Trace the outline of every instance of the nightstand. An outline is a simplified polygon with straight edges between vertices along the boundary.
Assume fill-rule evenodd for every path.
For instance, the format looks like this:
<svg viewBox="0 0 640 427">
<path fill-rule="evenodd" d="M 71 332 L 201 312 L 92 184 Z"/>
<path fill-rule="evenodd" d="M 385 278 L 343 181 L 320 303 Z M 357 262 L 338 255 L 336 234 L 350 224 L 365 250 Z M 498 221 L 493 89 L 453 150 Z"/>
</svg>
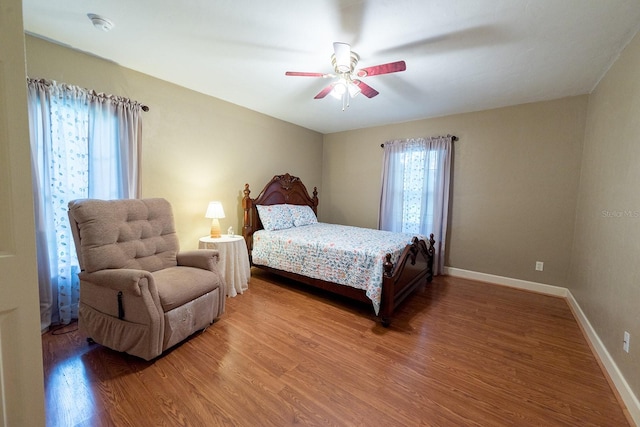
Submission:
<svg viewBox="0 0 640 427">
<path fill-rule="evenodd" d="M 242 293 L 247 290 L 250 277 L 250 266 L 247 248 L 244 238 L 238 235 L 223 235 L 217 238 L 206 236 L 199 239 L 199 249 L 214 249 L 218 250 L 219 254 L 218 268 L 225 281 L 226 287 L 226 295 L 232 297 Z"/>
</svg>

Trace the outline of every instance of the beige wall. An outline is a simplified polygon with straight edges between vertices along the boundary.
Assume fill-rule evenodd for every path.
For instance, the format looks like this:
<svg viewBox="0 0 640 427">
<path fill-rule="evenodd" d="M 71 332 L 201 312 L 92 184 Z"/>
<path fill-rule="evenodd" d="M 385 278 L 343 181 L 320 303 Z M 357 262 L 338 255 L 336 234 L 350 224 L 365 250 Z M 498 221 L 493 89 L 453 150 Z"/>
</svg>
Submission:
<svg viewBox="0 0 640 427">
<path fill-rule="evenodd" d="M 636 395 L 640 394 L 640 81 L 640 35 L 634 38 L 590 96 L 580 186 L 578 197 L 576 227 L 570 278 L 568 286 Z M 630 353 L 622 352 L 623 331 L 631 332 Z"/>
<path fill-rule="evenodd" d="M 446 266 L 566 287 L 573 232 L 581 153 L 588 97 L 580 96 L 544 102 L 326 135 L 324 139 L 322 192 L 319 197 L 325 221 L 377 228 L 382 159 L 380 144 L 388 140 L 399 138 L 452 134 L 461 138 L 454 143 L 452 196 Z M 544 272 L 538 272 L 534 269 L 536 261 L 544 261 Z"/>
<path fill-rule="evenodd" d="M 320 187 L 322 163 L 322 135 L 318 133 L 122 67 L 114 63 L 36 38 L 27 36 L 27 70 L 30 77 L 51 79 L 135 99 L 149 106 L 151 110 L 143 115 L 142 197 L 165 197 L 172 203 L 182 249 L 195 249 L 199 238 L 209 232 L 210 220 L 203 217 L 209 200 L 222 200 L 227 218 L 220 221 L 224 233 L 230 225 L 239 233 L 242 224 L 241 199 L 245 183 L 250 183 L 254 198 L 273 175 L 287 172 L 301 177 L 303 181 Z"/>
</svg>

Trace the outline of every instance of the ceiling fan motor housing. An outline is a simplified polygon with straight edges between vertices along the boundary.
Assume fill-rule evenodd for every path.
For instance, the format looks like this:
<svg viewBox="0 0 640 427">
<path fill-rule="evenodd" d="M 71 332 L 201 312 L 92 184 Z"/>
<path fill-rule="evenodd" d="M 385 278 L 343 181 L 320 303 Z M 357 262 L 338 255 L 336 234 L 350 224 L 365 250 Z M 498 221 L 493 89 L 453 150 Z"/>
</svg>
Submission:
<svg viewBox="0 0 640 427">
<path fill-rule="evenodd" d="M 345 43 L 336 42 L 332 45 L 334 45 L 334 52 L 331 57 L 331 61 L 332 65 L 337 73 L 352 73 L 359 60 L 358 54 L 350 50 L 350 45 Z"/>
</svg>

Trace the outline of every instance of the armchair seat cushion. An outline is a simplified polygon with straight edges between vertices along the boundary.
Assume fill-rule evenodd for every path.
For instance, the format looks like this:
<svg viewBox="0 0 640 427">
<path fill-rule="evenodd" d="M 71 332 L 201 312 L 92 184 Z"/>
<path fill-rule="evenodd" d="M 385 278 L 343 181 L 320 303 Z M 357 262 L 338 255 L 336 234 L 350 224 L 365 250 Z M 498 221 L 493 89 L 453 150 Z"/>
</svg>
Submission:
<svg viewBox="0 0 640 427">
<path fill-rule="evenodd" d="M 221 283 L 215 272 L 192 267 L 178 266 L 156 271 L 152 273 L 157 288 L 160 301 L 162 308 L 165 313 L 171 310 L 197 298 L 218 288 Z M 188 277 L 188 282 L 185 282 L 185 277 Z"/>
</svg>

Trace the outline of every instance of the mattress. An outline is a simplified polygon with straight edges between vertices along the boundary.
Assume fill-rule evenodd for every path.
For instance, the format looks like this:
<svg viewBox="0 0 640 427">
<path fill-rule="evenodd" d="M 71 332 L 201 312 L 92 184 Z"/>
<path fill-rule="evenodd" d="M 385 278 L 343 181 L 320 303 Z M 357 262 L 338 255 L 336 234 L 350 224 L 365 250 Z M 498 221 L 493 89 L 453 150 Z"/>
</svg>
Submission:
<svg viewBox="0 0 640 427">
<path fill-rule="evenodd" d="M 262 265 L 277 269 L 350 287 L 365 290 L 367 296 L 371 301 L 377 315 L 380 307 L 384 257 L 388 252 L 392 255 L 391 260 L 394 264 L 415 235 L 325 223 L 317 223 L 303 226 L 274 231 L 261 230 L 254 233 L 253 238 L 252 259 L 254 264 Z"/>
</svg>

